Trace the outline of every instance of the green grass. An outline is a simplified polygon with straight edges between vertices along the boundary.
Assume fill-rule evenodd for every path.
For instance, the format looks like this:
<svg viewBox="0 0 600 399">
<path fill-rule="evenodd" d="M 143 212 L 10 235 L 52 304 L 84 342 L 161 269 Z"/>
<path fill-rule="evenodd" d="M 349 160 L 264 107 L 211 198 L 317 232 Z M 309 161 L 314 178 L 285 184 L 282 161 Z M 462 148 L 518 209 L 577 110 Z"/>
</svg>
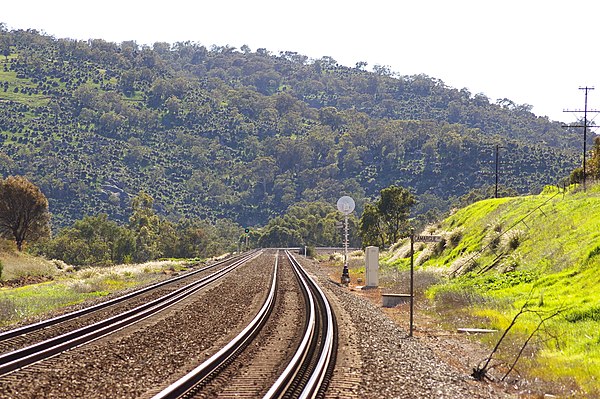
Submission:
<svg viewBox="0 0 600 399">
<path fill-rule="evenodd" d="M 600 394 L 600 186 L 593 186 L 586 192 L 557 193 L 556 189 L 548 188 L 542 194 L 535 196 L 483 200 L 456 212 L 431 232 L 444 236 L 446 245 L 436 249 L 430 243 L 421 252 L 429 252 L 429 256 L 419 267 L 425 270 L 436 270 L 446 276 L 445 281 L 430 288 L 427 295 L 450 323 L 468 320 L 480 327 L 505 329 L 519 309 L 527 302 L 530 309 L 548 314 L 560 310 L 560 314 L 547 322 L 547 329 L 537 336 L 545 341 L 536 340 L 532 344 L 536 356 L 524 358 L 521 362 L 531 375 L 554 381 L 574 381 L 591 397 Z M 538 319 L 533 312 L 523 315 L 511 333 L 512 344 L 507 344 L 501 353 L 506 359 L 515 354 L 518 346 L 537 325 Z M 406 258 L 396 258 L 387 254 L 388 266 L 406 268 Z M 459 273 L 453 274 L 459 264 L 469 263 L 469 267 L 461 268 Z M 493 344 L 498 336 L 483 338 Z M 459 230 L 451 244 L 450 236 Z"/>
<path fill-rule="evenodd" d="M 90 298 L 108 294 L 108 292 L 102 291 L 97 291 L 86 293 L 79 292 L 75 289 L 67 284 L 54 282 L 48 282 L 10 289 L 0 289 L 0 308 L 4 309 L 0 311 L 0 326 L 7 325 L 22 318 L 30 317 L 45 313 L 55 309 L 79 303 Z"/>
<path fill-rule="evenodd" d="M 21 89 L 26 87 L 31 88 L 37 87 L 30 79 L 18 79 L 15 71 L 4 71 L 2 66 L 4 62 L 0 62 L 0 81 L 9 83 L 8 89 L 5 93 L 4 88 L 0 89 L 0 99 L 22 103 L 34 107 L 46 106 L 51 97 L 40 94 L 26 94 L 21 92 Z M 15 87 L 19 89 L 18 93 L 13 92 Z"/>
</svg>

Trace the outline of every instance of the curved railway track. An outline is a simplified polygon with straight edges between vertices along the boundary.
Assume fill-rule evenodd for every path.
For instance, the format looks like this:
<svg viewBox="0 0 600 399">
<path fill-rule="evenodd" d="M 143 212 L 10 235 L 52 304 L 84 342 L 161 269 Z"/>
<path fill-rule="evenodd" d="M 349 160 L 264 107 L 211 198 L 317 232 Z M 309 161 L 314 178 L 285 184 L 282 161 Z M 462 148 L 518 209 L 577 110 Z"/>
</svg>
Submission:
<svg viewBox="0 0 600 399">
<path fill-rule="evenodd" d="M 300 342 L 289 358 L 286 366 L 267 391 L 263 398 L 312 398 L 323 397 L 334 366 L 337 344 L 337 335 L 335 318 L 327 299 L 322 291 L 290 253 L 286 251 L 286 258 L 292 267 L 304 300 L 304 309 L 305 315 Z M 169 399 L 202 396 L 202 389 L 207 382 L 218 377 L 219 373 L 258 336 L 275 306 L 279 268 L 279 257 L 277 254 L 268 296 L 259 311 L 250 323 L 231 341 L 207 360 L 162 391 L 155 395 L 153 399 Z"/>
<path fill-rule="evenodd" d="M 5 353 L 0 354 L 0 376 L 94 340 L 142 320 L 167 308 L 183 300 L 207 285 L 217 280 L 246 262 L 257 257 L 261 252 L 255 252 L 235 259 L 221 262 L 175 278 L 158 283 L 143 289 L 89 308 L 84 309 L 28 326 L 0 334 L 0 340 L 17 339 L 26 334 L 57 325 L 66 321 L 84 317 L 89 314 L 126 301 L 143 294 L 172 283 L 206 271 L 217 266 L 226 265 L 220 269 L 148 302 L 102 320 L 34 344 Z"/>
<path fill-rule="evenodd" d="M 303 339 L 294 356 L 282 374 L 263 398 L 312 398 L 323 397 L 333 370 L 337 348 L 337 327 L 334 315 L 328 300 L 318 285 L 307 273 L 289 251 L 286 251 L 286 255 L 292 265 L 301 283 L 302 291 L 306 299 L 306 307 L 307 315 Z"/>
</svg>

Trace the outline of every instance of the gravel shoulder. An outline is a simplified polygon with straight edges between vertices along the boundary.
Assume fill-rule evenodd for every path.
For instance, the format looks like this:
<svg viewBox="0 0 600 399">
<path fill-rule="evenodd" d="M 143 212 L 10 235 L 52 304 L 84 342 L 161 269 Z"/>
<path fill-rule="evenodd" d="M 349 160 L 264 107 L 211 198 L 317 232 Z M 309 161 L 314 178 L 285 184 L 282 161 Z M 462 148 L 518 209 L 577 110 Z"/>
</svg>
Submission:
<svg viewBox="0 0 600 399">
<path fill-rule="evenodd" d="M 340 333 L 340 352 L 331 388 L 328 392 L 328 397 L 391 398 L 507 398 L 515 397 L 504 391 L 503 387 L 495 384 L 476 381 L 469 376 L 468 362 L 464 358 L 467 353 L 472 353 L 473 358 L 480 355 L 475 347 L 470 347 L 467 339 L 464 343 L 459 339 L 447 339 L 420 332 L 409 338 L 407 330 L 403 328 L 388 314 L 362 291 L 354 290 L 339 285 L 330 278 L 329 271 L 308 260 L 300 259 L 302 263 L 319 281 L 326 290 L 340 316 L 338 320 Z M 346 389 L 343 395 L 342 387 Z"/>
</svg>

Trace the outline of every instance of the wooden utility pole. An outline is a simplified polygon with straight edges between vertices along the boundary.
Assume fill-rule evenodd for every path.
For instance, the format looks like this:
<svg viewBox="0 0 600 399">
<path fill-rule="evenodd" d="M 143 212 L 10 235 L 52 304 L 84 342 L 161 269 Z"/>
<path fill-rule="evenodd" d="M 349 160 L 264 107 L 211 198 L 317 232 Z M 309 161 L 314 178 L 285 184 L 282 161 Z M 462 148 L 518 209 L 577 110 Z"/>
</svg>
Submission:
<svg viewBox="0 0 600 399">
<path fill-rule="evenodd" d="M 588 118 L 588 113 L 596 113 L 600 112 L 600 111 L 596 110 L 588 110 L 588 92 L 595 89 L 593 87 L 584 86 L 586 87 L 579 87 L 579 89 L 584 91 L 585 95 L 584 108 L 583 110 L 564 110 L 564 112 L 579 113 L 583 113 L 584 117 L 583 121 L 583 125 L 567 125 L 563 127 L 572 127 L 583 128 L 583 159 L 582 163 L 583 173 L 583 187 L 586 192 L 586 181 L 587 177 L 586 164 L 587 140 Z"/>
<path fill-rule="evenodd" d="M 505 148 L 496 143 L 495 150 L 495 191 L 494 198 L 498 198 L 498 189 L 499 169 L 499 152 L 500 148 Z"/>
</svg>

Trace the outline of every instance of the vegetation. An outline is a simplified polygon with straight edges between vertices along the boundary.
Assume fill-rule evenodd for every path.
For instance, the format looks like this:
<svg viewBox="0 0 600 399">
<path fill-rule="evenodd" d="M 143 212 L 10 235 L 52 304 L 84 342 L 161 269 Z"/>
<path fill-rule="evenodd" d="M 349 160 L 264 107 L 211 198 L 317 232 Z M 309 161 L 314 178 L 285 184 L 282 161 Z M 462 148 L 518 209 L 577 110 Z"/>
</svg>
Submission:
<svg viewBox="0 0 600 399">
<path fill-rule="evenodd" d="M 266 50 L 217 46 L 209 48 L 193 42 L 159 43 L 144 47 L 133 42 L 111 43 L 97 38 L 86 41 L 56 38 L 31 30 L 8 30 L 1 24 L 0 39 L 3 55 L 0 59 L 0 175 L 26 175 L 48 198 L 54 228 L 67 227 L 86 216 L 104 214 L 121 225 L 129 222 L 131 199 L 142 190 L 152 197 L 157 214 L 173 223 L 184 218 L 206 220 L 212 225 L 225 218 L 241 226 L 265 226 L 270 219 L 284 214 L 290 206 L 304 201 L 334 203 L 343 192 L 355 198 L 359 215 L 366 200 L 375 198 L 381 189 L 394 185 L 406 187 L 420 200 L 414 211 L 431 219 L 448 208 L 454 200 L 493 181 L 493 148 L 498 143 L 505 148 L 500 160 L 500 183 L 519 193 L 539 192 L 544 184 L 555 183 L 576 165 L 580 142 L 579 132 L 530 113 L 531 107 L 503 99 L 494 102 L 483 95 L 449 87 L 440 80 L 423 75 L 401 76 L 380 65 L 367 72 L 361 62 L 354 68 L 340 66 L 330 57 L 311 59 L 293 52 L 270 53 Z"/>
<path fill-rule="evenodd" d="M 6 287 L 0 291 L 0 328 L 24 319 L 31 318 L 91 299 L 108 295 L 115 292 L 156 281 L 175 271 L 185 270 L 187 266 L 183 262 L 164 261 L 133 265 L 126 265 L 97 268 L 92 267 L 77 271 L 59 264 L 61 269 L 52 266 L 51 279 L 26 286 Z M 48 274 L 48 265 L 38 265 L 39 273 Z M 34 269 L 29 268 L 31 274 L 36 274 Z"/>
<path fill-rule="evenodd" d="M 408 236 L 410 233 L 409 217 L 411 208 L 416 202 L 414 197 L 406 188 L 395 186 L 391 186 L 381 190 L 380 197 L 375 204 L 367 204 L 359 222 L 359 227 L 360 233 L 363 239 L 363 246 L 376 245 L 382 247 L 397 242 L 399 238 Z"/>
<path fill-rule="evenodd" d="M 50 217 L 48 209 L 48 202 L 46 198 L 39 188 L 22 176 L 11 176 L 6 179 L 0 181 L 0 236 L 5 238 L 10 237 L 14 238 L 18 250 L 21 251 L 26 241 L 34 241 L 49 235 L 49 223 Z"/>
<path fill-rule="evenodd" d="M 188 258 L 207 257 L 235 250 L 240 227 L 223 221 L 213 225 L 203 222 L 184 219 L 177 223 L 173 223 L 158 216 L 152 206 L 153 198 L 146 193 L 142 192 L 132 200 L 132 214 L 128 225 L 121 225 L 115 221 L 109 220 L 107 215 L 87 216 L 74 222 L 72 226 L 64 228 L 53 238 L 40 243 L 33 248 L 34 252 L 50 259 L 59 259 L 73 266 L 105 265 L 115 265 L 125 263 L 139 263 L 161 258 Z"/>
<path fill-rule="evenodd" d="M 594 139 L 594 143 L 591 151 L 591 155 L 588 159 L 586 156 L 586 172 L 585 170 L 586 179 L 596 181 L 600 180 L 600 137 L 596 136 Z M 583 167 L 578 167 L 573 170 L 570 175 L 570 183 L 575 184 L 582 183 L 584 179 L 584 172 Z"/>
<path fill-rule="evenodd" d="M 516 356 L 520 356 L 520 370 L 527 368 L 532 375 L 568 385 L 574 382 L 589 396 L 600 394 L 597 377 L 600 373 L 600 320 L 598 316 L 600 263 L 600 186 L 596 185 L 583 192 L 577 187 L 570 187 L 570 191 L 564 192 L 554 187 L 547 187 L 540 195 L 484 200 L 457 211 L 440 224 L 431 226 L 425 231 L 443 236 L 442 243 L 418 246 L 416 256 L 419 269 L 441 273 L 446 279 L 433 285 L 427 292 L 437 308 L 451 322 L 476 327 L 495 328 L 504 332 L 519 315 L 518 322 L 512 326 L 511 338 L 502 344 L 494 356 L 496 368 L 510 367 Z M 407 269 L 405 242 L 400 242 L 386 258 L 387 265 L 401 269 Z M 528 343 L 527 356 L 521 356 L 523 343 Z M 496 343 L 499 337 L 489 337 L 490 345 Z M 532 336 L 533 331 L 541 333 Z"/>
<path fill-rule="evenodd" d="M 262 247 L 287 247 L 306 246 L 310 247 L 319 246 L 340 246 L 343 241 L 343 233 L 340 223 L 340 214 L 332 204 L 321 202 L 306 202 L 291 206 L 283 216 L 274 218 L 259 232 L 258 245 Z M 357 247 L 361 244 L 356 228 L 357 222 L 355 215 L 349 215 L 349 245 Z"/>
</svg>

